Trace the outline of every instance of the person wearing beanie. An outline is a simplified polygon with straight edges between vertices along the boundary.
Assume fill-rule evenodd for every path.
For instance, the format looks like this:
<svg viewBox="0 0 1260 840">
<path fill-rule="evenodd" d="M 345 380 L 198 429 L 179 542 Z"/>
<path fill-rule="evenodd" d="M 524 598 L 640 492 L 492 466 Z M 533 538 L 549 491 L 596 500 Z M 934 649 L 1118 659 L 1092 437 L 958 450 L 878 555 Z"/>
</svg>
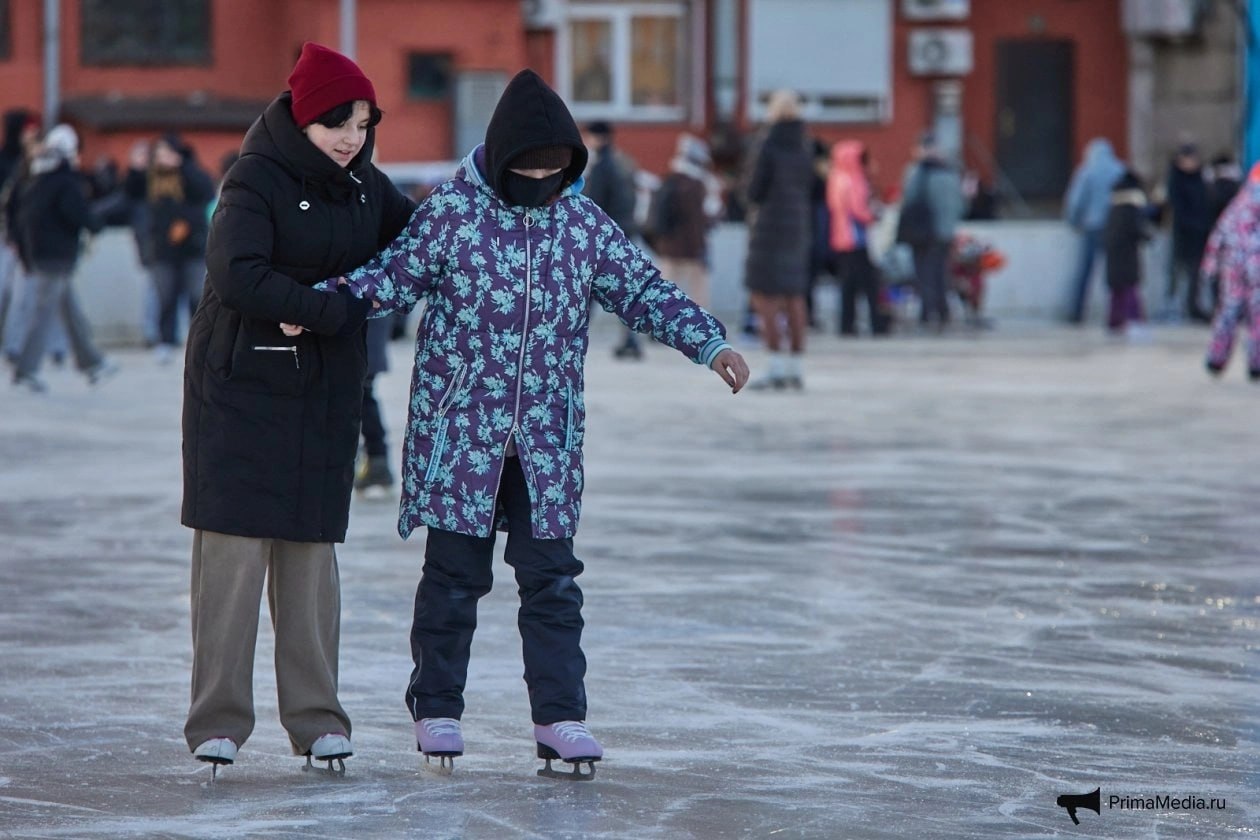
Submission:
<svg viewBox="0 0 1260 840">
<path fill-rule="evenodd" d="M 585 659 L 581 646 L 583 598 L 575 579 L 584 568 L 572 550 L 582 502 L 583 374 L 591 301 L 717 373 L 738 393 L 748 379 L 747 365 L 726 341 L 724 327 L 660 274 L 646 255 L 581 188 L 588 153 L 566 104 L 535 72 L 525 69 L 511 80 L 494 110 L 483 143 L 468 154 L 454 177 L 434 190 L 398 238 L 362 267 L 323 286 L 380 304 L 378 316 L 428 303 L 419 333 L 404 452 L 399 532 L 405 538 L 421 525 L 428 528 L 410 638 L 415 664 L 405 695 L 420 751 L 446 764 L 463 753 L 463 699 L 478 599 L 489 591 L 495 530 L 508 530 L 506 561 L 515 569 L 521 604 L 518 618 L 538 757 L 591 767 L 603 750 L 586 726 Z"/>
<path fill-rule="evenodd" d="M 181 519 L 193 532 L 191 593 L 193 650 L 191 701 L 184 733 L 193 756 L 216 765 L 233 763 L 255 725 L 252 678 L 259 605 L 265 583 L 273 620 L 279 715 L 294 753 L 332 762 L 351 755 L 351 722 L 338 698 L 339 583 L 335 544 L 345 541 L 359 435 L 367 355 L 363 326 L 372 304 L 347 294 L 327 295 L 314 288 L 319 281 L 360 265 L 401 232 L 415 207 L 370 163 L 379 112 L 371 84 L 351 60 L 319 45 L 306 44 L 290 79 L 290 89 L 275 97 L 246 133 L 239 157 L 224 176 L 206 247 L 206 285 L 186 342 L 183 422 L 184 490 Z"/>
<path fill-rule="evenodd" d="M 32 392 L 45 392 L 48 385 L 37 375 L 58 317 L 66 333 L 77 368 L 93 385 L 114 374 L 118 367 L 97 349 L 71 282 L 80 257 L 82 231 L 100 232 L 104 223 L 92 212 L 87 199 L 84 180 L 78 168 L 79 139 L 73 128 L 63 123 L 48 131 L 31 165 L 29 176 L 18 187 L 20 194 L 15 202 L 13 235 L 18 244 L 18 252 L 30 275 L 30 290 L 34 296 L 29 323 L 14 367 L 13 384 Z"/>
</svg>

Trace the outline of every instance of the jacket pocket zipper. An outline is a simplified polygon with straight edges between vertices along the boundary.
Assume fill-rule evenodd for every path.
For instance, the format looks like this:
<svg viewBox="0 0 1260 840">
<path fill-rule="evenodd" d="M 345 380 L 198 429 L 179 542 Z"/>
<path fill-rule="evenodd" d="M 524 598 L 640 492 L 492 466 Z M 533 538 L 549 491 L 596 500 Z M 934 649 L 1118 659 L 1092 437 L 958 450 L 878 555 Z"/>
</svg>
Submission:
<svg viewBox="0 0 1260 840">
<path fill-rule="evenodd" d="M 424 484 L 428 485 L 432 483 L 445 452 L 449 420 L 442 423 L 435 439 L 429 463 L 424 478 Z"/>
<path fill-rule="evenodd" d="M 566 426 L 565 449 L 570 451 L 573 447 L 574 429 L 574 398 L 572 385 L 567 386 L 567 407 Z"/>
<path fill-rule="evenodd" d="M 461 362 L 452 379 L 450 384 L 440 400 L 435 416 L 440 417 L 444 414 L 458 393 L 467 370 L 466 363 Z"/>
<path fill-rule="evenodd" d="M 295 369 L 300 369 L 298 349 L 295 345 L 288 345 L 286 346 L 253 346 L 252 350 L 259 351 L 284 352 L 291 352 L 295 365 Z"/>
</svg>

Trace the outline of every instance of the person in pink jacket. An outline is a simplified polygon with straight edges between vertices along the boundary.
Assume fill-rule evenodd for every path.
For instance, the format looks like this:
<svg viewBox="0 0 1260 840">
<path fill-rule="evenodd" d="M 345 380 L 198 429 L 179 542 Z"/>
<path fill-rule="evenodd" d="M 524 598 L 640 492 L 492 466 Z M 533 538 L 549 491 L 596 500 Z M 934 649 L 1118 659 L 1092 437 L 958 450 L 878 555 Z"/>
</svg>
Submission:
<svg viewBox="0 0 1260 840">
<path fill-rule="evenodd" d="M 866 298 L 873 334 L 887 333 L 887 324 L 879 305 L 879 285 L 877 273 L 868 253 L 868 229 L 878 218 L 871 200 L 871 189 L 866 169 L 868 160 L 866 147 L 858 141 L 841 141 L 832 148 L 832 164 L 826 187 L 826 198 L 830 216 L 830 247 L 835 255 L 837 276 L 841 283 L 841 306 L 839 330 L 841 335 L 852 336 L 857 335 L 856 317 L 859 298 Z"/>
</svg>

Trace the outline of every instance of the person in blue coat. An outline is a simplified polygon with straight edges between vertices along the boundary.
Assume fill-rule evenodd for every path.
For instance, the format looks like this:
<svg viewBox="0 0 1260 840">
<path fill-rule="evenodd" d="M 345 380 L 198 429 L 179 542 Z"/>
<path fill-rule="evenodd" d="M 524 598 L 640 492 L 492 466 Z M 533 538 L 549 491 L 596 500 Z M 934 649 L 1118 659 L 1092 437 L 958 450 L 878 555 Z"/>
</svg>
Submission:
<svg viewBox="0 0 1260 840">
<path fill-rule="evenodd" d="M 1066 195 L 1064 212 L 1066 220 L 1079 235 L 1079 254 L 1072 280 L 1072 294 L 1067 320 L 1074 324 L 1080 324 L 1084 319 L 1090 281 L 1095 261 L 1102 248 L 1103 234 L 1111 204 L 1111 191 L 1125 171 L 1124 165 L 1115 154 L 1112 145 L 1104 138 L 1094 138 L 1087 146 L 1083 161 L 1074 172 Z"/>
</svg>

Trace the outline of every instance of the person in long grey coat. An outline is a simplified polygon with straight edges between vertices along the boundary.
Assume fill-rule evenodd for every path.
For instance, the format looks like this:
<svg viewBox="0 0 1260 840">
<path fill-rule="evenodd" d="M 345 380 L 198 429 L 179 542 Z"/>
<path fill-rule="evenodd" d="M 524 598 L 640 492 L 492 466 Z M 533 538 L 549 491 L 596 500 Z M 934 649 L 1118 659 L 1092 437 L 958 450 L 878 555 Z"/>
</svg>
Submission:
<svg viewBox="0 0 1260 840">
<path fill-rule="evenodd" d="M 756 389 L 803 387 L 802 364 L 808 320 L 806 295 L 809 289 L 811 229 L 811 191 L 814 177 L 812 153 L 799 112 L 799 99 L 790 91 L 774 93 L 768 107 L 769 127 L 756 155 L 747 193 L 749 201 L 755 206 L 744 278 L 770 359 L 767 377 L 749 386 Z M 786 319 L 788 354 L 783 353 L 780 317 Z"/>
</svg>

